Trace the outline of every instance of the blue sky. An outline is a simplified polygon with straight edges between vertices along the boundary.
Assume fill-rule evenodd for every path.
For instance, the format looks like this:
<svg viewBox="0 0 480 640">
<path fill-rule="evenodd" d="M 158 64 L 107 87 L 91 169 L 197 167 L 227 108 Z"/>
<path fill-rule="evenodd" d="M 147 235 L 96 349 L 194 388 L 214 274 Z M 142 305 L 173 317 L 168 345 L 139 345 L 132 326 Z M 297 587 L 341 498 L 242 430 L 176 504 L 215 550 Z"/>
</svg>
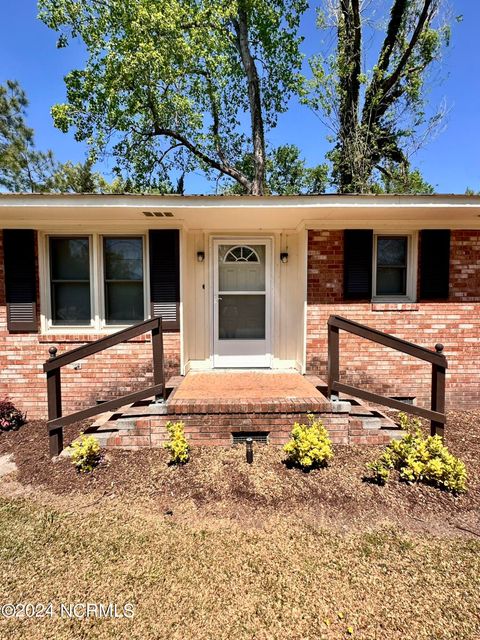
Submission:
<svg viewBox="0 0 480 640">
<path fill-rule="evenodd" d="M 431 85 L 429 101 L 433 108 L 445 100 L 448 112 L 443 131 L 415 156 L 414 164 L 419 167 L 426 179 L 441 193 L 463 193 L 467 186 L 480 190 L 480 39 L 477 31 L 480 20 L 480 3 L 470 0 L 450 0 L 452 15 L 463 15 L 463 22 L 453 25 L 452 43 L 446 54 L 438 79 Z M 10 79 L 18 80 L 26 91 L 30 101 L 28 123 L 35 129 L 37 145 L 40 149 L 52 148 L 59 160 L 83 161 L 87 148 L 74 140 L 72 133 L 64 134 L 54 128 L 50 115 L 50 108 L 54 103 L 64 101 L 65 93 L 63 78 L 68 71 L 81 65 L 83 57 L 81 45 L 73 43 L 67 48 L 58 50 L 55 46 L 57 35 L 46 27 L 36 18 L 37 10 L 35 0 L 0 0 L 3 18 L 0 22 L 0 82 Z M 329 145 L 326 139 L 327 132 L 316 116 L 304 107 L 292 104 L 289 112 L 281 116 L 278 127 L 270 134 L 269 139 L 273 145 L 291 142 L 298 144 L 310 165 L 322 162 Z M 302 30 L 308 44 L 304 49 L 310 55 L 320 44 L 320 35 L 314 25 L 314 11 L 312 7 L 303 19 Z M 206 192 L 213 188 L 199 175 L 188 175 L 186 181 L 187 192 Z M 107 174 L 108 167 L 102 167 Z"/>
</svg>

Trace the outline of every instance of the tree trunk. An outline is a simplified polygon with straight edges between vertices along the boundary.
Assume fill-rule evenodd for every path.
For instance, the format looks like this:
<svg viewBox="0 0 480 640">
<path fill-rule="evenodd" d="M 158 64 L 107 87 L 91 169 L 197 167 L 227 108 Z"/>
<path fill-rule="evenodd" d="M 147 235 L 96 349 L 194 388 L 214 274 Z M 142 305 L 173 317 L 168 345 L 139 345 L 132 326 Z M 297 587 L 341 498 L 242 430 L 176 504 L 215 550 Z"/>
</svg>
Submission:
<svg viewBox="0 0 480 640">
<path fill-rule="evenodd" d="M 248 17 L 244 2 L 240 0 L 239 4 L 238 19 L 234 24 L 236 35 L 237 48 L 241 57 L 242 63 L 247 78 L 249 105 L 250 103 L 251 126 L 253 146 L 254 175 L 250 193 L 254 195 L 264 195 L 266 159 L 264 129 L 262 112 L 260 83 L 256 65 L 250 50 L 248 36 Z"/>
</svg>

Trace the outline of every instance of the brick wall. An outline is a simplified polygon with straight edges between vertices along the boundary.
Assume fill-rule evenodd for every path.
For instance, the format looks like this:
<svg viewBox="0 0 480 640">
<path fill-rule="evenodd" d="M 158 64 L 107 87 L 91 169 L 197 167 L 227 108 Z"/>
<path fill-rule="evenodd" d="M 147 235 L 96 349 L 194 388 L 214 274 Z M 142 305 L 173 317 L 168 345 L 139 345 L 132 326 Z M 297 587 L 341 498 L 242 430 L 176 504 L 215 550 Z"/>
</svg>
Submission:
<svg viewBox="0 0 480 640">
<path fill-rule="evenodd" d="M 58 354 L 99 338 L 100 335 L 46 335 L 23 333 L 11 334 L 7 331 L 5 298 L 3 249 L 2 234 L 0 230 L 0 398 L 7 396 L 32 419 L 45 418 L 47 414 L 46 381 L 42 368 L 43 363 L 49 356 L 48 350 L 54 344 L 58 349 Z M 151 379 L 151 347 L 149 335 L 147 334 L 65 367 L 62 370 L 62 392 L 64 413 L 89 406 L 97 400 L 115 397 L 147 386 Z M 167 375 L 178 375 L 180 355 L 180 333 L 164 333 L 164 343 Z"/>
<path fill-rule="evenodd" d="M 447 374 L 447 407 L 480 407 L 480 359 L 478 355 L 478 342 L 480 335 L 480 231 L 451 231 L 450 292 L 448 301 L 407 304 L 374 304 L 370 302 L 343 302 L 343 231 L 315 231 L 311 230 L 308 240 L 307 369 L 325 378 L 327 359 L 327 319 L 330 314 L 338 314 L 432 349 L 437 342 L 443 342 L 449 363 Z M 389 396 L 415 396 L 420 404 L 429 402 L 430 365 L 340 331 L 340 363 L 342 380 Z"/>
</svg>

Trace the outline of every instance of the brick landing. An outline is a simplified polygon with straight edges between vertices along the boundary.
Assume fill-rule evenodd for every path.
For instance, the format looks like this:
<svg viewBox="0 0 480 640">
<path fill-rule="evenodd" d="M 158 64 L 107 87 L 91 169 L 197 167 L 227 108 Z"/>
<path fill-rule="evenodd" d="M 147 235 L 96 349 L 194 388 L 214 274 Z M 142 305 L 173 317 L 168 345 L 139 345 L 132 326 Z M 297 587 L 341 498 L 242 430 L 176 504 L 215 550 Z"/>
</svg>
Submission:
<svg viewBox="0 0 480 640">
<path fill-rule="evenodd" d="M 168 384 L 172 391 L 165 405 L 148 401 L 129 406 L 114 414 L 104 414 L 90 429 L 107 448 L 122 448 L 161 447 L 166 438 L 165 424 L 170 420 L 182 420 L 187 437 L 193 445 L 231 445 L 233 433 L 268 433 L 268 443 L 280 445 L 287 441 L 294 422 L 304 421 L 306 412 L 312 412 L 321 418 L 335 444 L 385 444 L 395 435 L 396 425 L 384 415 L 354 400 L 329 401 L 324 395 L 325 383 L 316 376 L 302 376 L 295 372 L 249 371 L 217 371 L 213 372 L 191 372 L 185 377 L 173 377 Z"/>
</svg>

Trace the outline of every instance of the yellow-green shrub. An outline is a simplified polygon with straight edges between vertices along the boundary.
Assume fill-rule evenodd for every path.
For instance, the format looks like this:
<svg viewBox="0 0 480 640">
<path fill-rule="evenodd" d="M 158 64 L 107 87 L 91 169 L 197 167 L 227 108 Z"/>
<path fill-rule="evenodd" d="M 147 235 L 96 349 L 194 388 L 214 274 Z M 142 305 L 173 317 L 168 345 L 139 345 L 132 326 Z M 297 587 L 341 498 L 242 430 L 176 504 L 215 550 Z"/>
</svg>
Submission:
<svg viewBox="0 0 480 640">
<path fill-rule="evenodd" d="M 171 459 L 172 464 L 183 464 L 188 462 L 190 448 L 184 434 L 184 426 L 183 422 L 173 422 L 169 421 L 166 425 L 166 429 L 169 434 L 169 440 L 164 443 L 164 448 L 170 451 Z"/>
<path fill-rule="evenodd" d="M 327 431 L 320 420 L 315 418 L 313 414 L 307 414 L 307 418 L 308 424 L 303 424 L 295 423 L 291 433 L 291 440 L 284 446 L 284 450 L 287 454 L 287 461 L 306 470 L 318 467 L 325 466 L 329 460 L 333 458 L 332 444 Z"/>
<path fill-rule="evenodd" d="M 97 439 L 92 435 L 88 436 L 81 434 L 79 438 L 70 445 L 69 450 L 71 457 L 72 463 L 76 466 L 79 471 L 86 472 L 92 471 L 98 464 L 100 460 L 100 446 Z"/>
<path fill-rule="evenodd" d="M 433 485 L 453 493 L 461 493 L 466 491 L 467 473 L 464 463 L 453 455 L 444 444 L 440 436 L 424 436 L 419 427 L 419 420 L 411 420 L 404 414 L 399 414 L 400 425 L 409 432 L 400 440 L 393 440 L 389 443 L 380 457 L 374 462 L 367 464 L 367 468 L 372 472 L 372 479 L 383 486 L 389 478 L 392 469 L 398 470 L 400 479 L 409 482 L 422 482 Z"/>
</svg>

